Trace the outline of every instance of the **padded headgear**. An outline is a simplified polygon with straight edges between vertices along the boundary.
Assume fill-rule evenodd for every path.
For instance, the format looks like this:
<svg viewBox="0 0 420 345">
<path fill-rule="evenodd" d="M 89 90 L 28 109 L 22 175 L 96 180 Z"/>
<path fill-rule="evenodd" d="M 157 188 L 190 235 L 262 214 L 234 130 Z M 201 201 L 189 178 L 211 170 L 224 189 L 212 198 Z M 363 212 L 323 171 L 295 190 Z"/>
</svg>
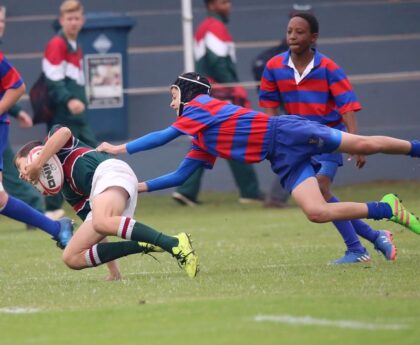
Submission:
<svg viewBox="0 0 420 345">
<path fill-rule="evenodd" d="M 210 94 L 211 86 L 208 80 L 204 77 L 197 73 L 193 72 L 190 72 L 182 74 L 176 80 L 171 86 L 177 88 L 180 94 L 180 104 L 177 115 L 181 116 L 183 112 L 184 106 L 186 104 L 197 96 L 201 94 Z"/>
</svg>

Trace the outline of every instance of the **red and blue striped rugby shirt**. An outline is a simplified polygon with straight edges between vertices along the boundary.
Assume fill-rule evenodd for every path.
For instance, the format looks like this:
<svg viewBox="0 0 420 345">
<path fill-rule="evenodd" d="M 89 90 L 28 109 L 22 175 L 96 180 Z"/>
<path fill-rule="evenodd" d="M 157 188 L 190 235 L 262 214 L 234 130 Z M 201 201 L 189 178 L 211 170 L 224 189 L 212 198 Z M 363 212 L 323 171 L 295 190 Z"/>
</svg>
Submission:
<svg viewBox="0 0 420 345">
<path fill-rule="evenodd" d="M 350 111 L 359 111 L 361 106 L 357 99 L 352 87 L 343 70 L 333 61 L 314 49 L 314 67 L 304 79 L 297 85 L 294 76 L 294 70 L 288 65 L 290 57 L 290 50 L 275 56 L 268 61 L 261 80 L 260 97 L 259 103 L 262 108 L 276 108 L 283 104 L 286 114 L 303 116 L 309 120 L 316 121 L 329 126 L 334 127 L 342 122 L 342 115 Z"/>
<path fill-rule="evenodd" d="M 192 147 L 186 157 L 204 161 L 207 167 L 211 168 L 214 164 L 216 157 L 220 157 L 250 163 L 260 162 L 266 158 L 269 144 L 268 130 L 269 128 L 270 117 L 266 114 L 249 109 L 237 106 L 225 101 L 218 100 L 207 95 L 199 95 L 185 106 L 183 115 L 176 120 L 171 126 L 188 135 L 193 136 Z"/>
<path fill-rule="evenodd" d="M 2 52 L 0 52 L 0 99 L 4 97 L 5 92 L 9 89 L 15 89 L 20 87 L 24 83 L 20 75 L 15 68 L 11 65 Z M 9 123 L 8 113 L 6 112 L 0 115 L 0 123 Z"/>
</svg>

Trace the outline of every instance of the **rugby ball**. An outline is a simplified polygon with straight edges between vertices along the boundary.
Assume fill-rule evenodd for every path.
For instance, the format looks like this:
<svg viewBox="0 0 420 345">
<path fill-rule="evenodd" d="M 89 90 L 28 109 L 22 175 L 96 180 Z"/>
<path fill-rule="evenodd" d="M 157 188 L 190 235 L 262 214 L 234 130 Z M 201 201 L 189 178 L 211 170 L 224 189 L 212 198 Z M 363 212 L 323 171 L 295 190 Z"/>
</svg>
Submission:
<svg viewBox="0 0 420 345">
<path fill-rule="evenodd" d="M 60 192 L 64 182 L 64 175 L 62 166 L 60 160 L 55 153 L 43 166 L 41 170 L 40 176 L 38 181 L 33 183 L 34 187 L 40 192 L 44 195 L 54 195 Z M 44 146 L 37 146 L 30 151 L 27 157 L 27 164 L 29 164 L 37 157 L 38 157 L 43 147 Z"/>
</svg>

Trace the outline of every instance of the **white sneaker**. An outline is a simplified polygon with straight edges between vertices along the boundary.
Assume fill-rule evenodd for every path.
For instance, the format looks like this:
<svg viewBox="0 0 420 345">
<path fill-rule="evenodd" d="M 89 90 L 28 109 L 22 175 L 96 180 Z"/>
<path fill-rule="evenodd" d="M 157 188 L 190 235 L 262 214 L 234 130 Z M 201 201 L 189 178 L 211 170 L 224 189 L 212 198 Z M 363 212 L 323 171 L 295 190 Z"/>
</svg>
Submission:
<svg viewBox="0 0 420 345">
<path fill-rule="evenodd" d="M 55 209 L 57 210 L 47 211 L 45 212 L 45 216 L 48 218 L 52 220 L 58 220 L 64 216 L 65 214 L 65 213 L 64 209 Z"/>
<path fill-rule="evenodd" d="M 190 207 L 195 207 L 199 205 L 199 202 L 191 200 L 189 198 L 182 194 L 177 192 L 173 192 L 172 194 L 172 198 L 176 201 L 182 205 Z"/>
</svg>

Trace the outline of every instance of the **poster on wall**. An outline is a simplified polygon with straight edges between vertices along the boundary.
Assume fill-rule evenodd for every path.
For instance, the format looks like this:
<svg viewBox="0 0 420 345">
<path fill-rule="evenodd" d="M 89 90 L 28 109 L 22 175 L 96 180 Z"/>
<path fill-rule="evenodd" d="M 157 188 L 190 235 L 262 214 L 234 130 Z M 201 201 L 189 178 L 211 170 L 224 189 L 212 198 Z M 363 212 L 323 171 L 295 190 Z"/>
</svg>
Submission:
<svg viewBox="0 0 420 345">
<path fill-rule="evenodd" d="M 88 102 L 88 106 L 90 109 L 101 108 L 113 108 L 122 107 L 124 102 L 123 93 L 122 66 L 122 58 L 121 54 L 89 54 L 85 56 L 86 91 Z"/>
</svg>

